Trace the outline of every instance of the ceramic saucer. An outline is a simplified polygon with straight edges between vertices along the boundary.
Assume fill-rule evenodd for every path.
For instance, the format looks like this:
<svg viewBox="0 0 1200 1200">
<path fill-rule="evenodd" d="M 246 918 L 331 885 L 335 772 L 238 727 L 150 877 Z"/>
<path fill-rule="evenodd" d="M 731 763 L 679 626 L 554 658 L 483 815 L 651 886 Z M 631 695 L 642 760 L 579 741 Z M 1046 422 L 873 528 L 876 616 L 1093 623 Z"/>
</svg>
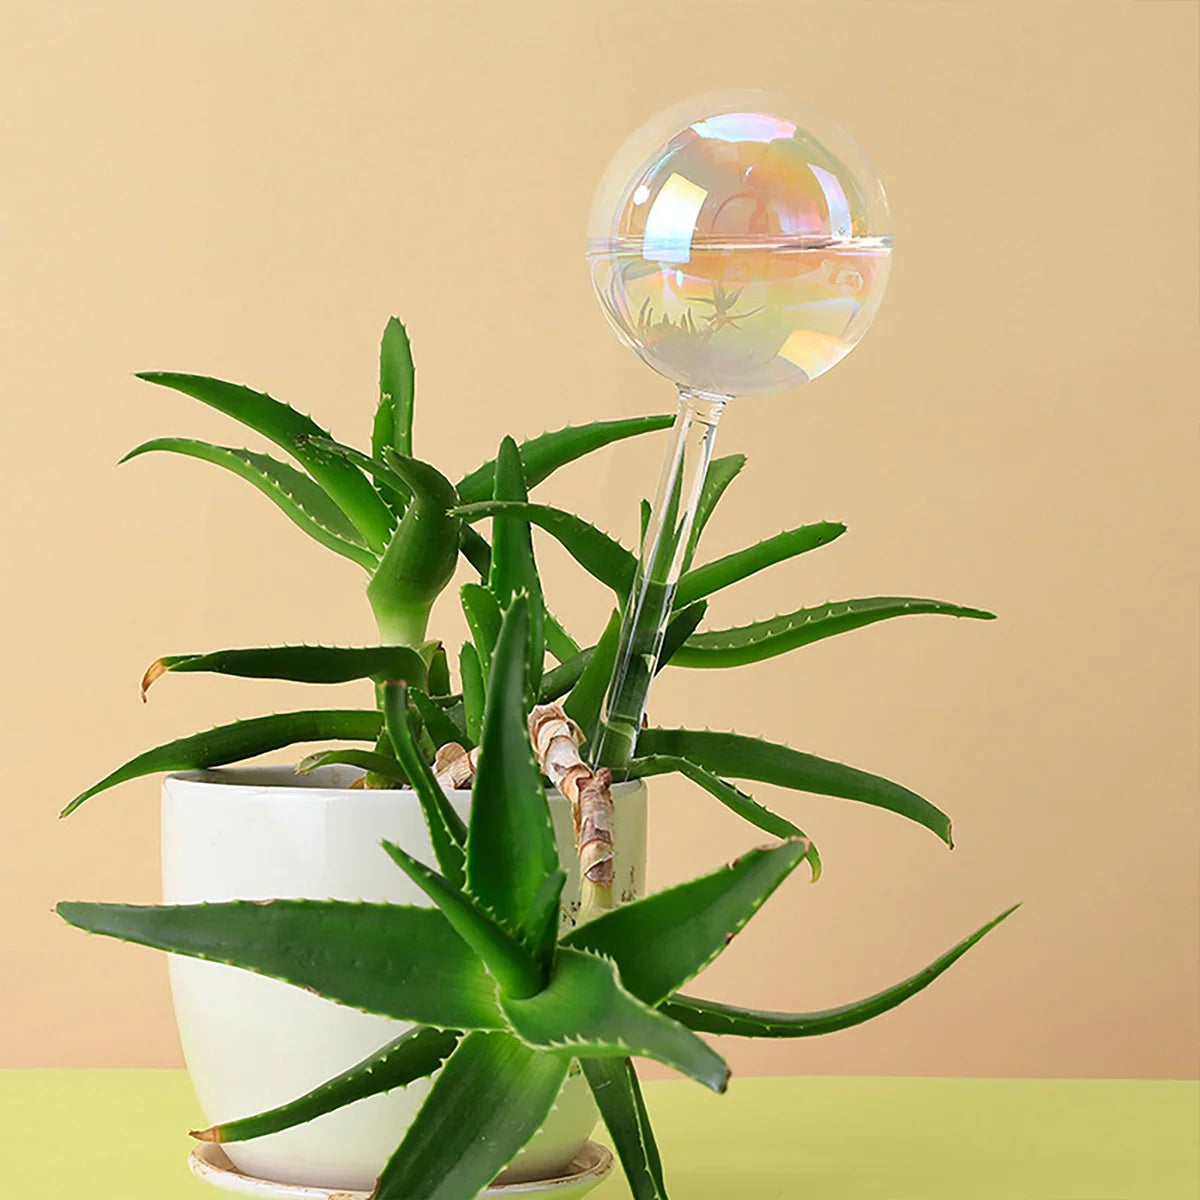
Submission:
<svg viewBox="0 0 1200 1200">
<path fill-rule="evenodd" d="M 368 1192 L 340 1190 L 275 1182 L 247 1175 L 236 1169 L 218 1144 L 201 1142 L 190 1153 L 188 1164 L 193 1175 L 224 1191 L 258 1200 L 368 1200 Z M 565 1175 L 553 1179 L 496 1185 L 488 1188 L 479 1195 L 490 1200 L 514 1200 L 527 1197 L 545 1197 L 549 1200 L 575 1200 L 593 1189 L 612 1171 L 613 1154 L 604 1146 L 588 1141 L 570 1165 Z"/>
</svg>

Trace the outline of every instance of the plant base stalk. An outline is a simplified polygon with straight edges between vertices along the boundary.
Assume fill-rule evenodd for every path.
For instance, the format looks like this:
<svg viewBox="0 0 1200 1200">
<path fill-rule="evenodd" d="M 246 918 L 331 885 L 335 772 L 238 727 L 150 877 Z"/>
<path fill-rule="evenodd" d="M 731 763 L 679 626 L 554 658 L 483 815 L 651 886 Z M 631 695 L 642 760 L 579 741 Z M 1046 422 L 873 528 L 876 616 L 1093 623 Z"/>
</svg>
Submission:
<svg viewBox="0 0 1200 1200">
<path fill-rule="evenodd" d="M 530 736 L 540 768 L 572 804 L 580 869 L 581 904 L 579 918 L 581 924 L 615 907 L 613 889 L 614 879 L 612 773 L 604 766 L 593 770 L 582 758 L 579 751 L 584 739 L 583 732 L 558 703 L 536 706 L 529 716 Z"/>
</svg>

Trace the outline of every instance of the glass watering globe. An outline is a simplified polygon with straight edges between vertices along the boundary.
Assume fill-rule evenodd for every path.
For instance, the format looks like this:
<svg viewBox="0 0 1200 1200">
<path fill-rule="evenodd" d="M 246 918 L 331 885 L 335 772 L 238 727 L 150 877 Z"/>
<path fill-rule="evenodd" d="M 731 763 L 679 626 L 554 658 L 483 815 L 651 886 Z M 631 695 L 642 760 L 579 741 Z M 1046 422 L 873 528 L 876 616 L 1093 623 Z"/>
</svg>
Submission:
<svg viewBox="0 0 1200 1200">
<path fill-rule="evenodd" d="M 624 615 L 616 669 L 606 703 L 595 761 L 620 773 L 632 757 L 721 415 L 733 397 L 765 395 L 810 382 L 842 360 L 867 331 L 882 300 L 890 267 L 891 227 L 883 186 L 858 145 L 828 117 L 775 94 L 740 91 L 693 99 L 655 116 L 616 153 L 599 183 L 589 219 L 587 253 L 593 285 L 605 315 L 621 341 L 679 388 L 679 413 L 644 541 L 639 572 Z"/>
</svg>

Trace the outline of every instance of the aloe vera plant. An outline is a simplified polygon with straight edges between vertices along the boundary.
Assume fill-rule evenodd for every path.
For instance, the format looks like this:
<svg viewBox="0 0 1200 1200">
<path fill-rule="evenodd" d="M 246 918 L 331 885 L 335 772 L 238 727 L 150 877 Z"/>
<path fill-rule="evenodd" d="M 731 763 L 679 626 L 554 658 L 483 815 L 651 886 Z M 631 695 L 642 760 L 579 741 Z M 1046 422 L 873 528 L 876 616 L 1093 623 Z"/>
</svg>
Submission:
<svg viewBox="0 0 1200 1200">
<path fill-rule="evenodd" d="M 412 788 L 428 827 L 436 869 L 389 842 L 378 848 L 429 899 L 430 907 L 306 900 L 156 906 L 63 902 L 58 913 L 81 929 L 269 975 L 354 1008 L 412 1023 L 414 1027 L 358 1064 L 281 1107 L 201 1131 L 201 1139 L 230 1143 L 280 1131 L 371 1095 L 434 1075 L 428 1097 L 376 1183 L 376 1200 L 462 1200 L 487 1187 L 541 1127 L 575 1061 L 581 1064 L 637 1200 L 667 1197 L 665 1175 L 631 1056 L 650 1057 L 719 1092 L 730 1071 L 699 1032 L 778 1038 L 814 1036 L 867 1021 L 918 993 L 1014 910 L 999 915 L 908 979 L 864 1000 L 813 1014 L 764 1012 L 686 995 L 679 990 L 712 961 L 799 864 L 820 875 L 818 850 L 800 828 L 729 781 L 746 780 L 873 805 L 914 821 L 951 845 L 950 819 L 927 799 L 888 779 L 798 750 L 730 732 L 647 727 L 628 761 L 610 765 L 589 761 L 637 563 L 634 553 L 581 517 L 529 500 L 529 491 L 558 468 L 613 442 L 665 428 L 672 418 L 653 416 L 597 423 L 501 443 L 496 457 L 457 481 L 413 455 L 413 358 L 404 326 L 392 319 L 381 347 L 380 396 L 368 452 L 338 442 L 316 422 L 261 392 L 200 376 L 154 373 L 142 377 L 223 411 L 285 450 L 296 466 L 259 452 L 175 438 L 155 438 L 125 457 L 163 450 L 216 463 L 251 483 L 315 541 L 363 566 L 380 644 L 366 647 L 276 646 L 162 656 L 143 675 L 142 696 L 163 675 L 199 672 L 321 683 L 372 681 L 375 703 L 360 710 L 315 709 L 262 716 L 179 738 L 130 759 L 73 798 L 62 814 L 121 782 L 156 772 L 219 766 L 299 743 L 361 743 L 312 752 L 296 769 L 341 762 L 362 769 L 362 786 Z M 734 628 L 700 631 L 708 596 L 756 572 L 829 542 L 845 530 L 832 522 L 800 526 L 709 563 L 691 566 L 705 523 L 746 460 L 735 455 L 713 463 L 655 669 L 741 667 L 874 622 L 921 613 L 987 619 L 985 611 L 927 599 L 882 597 L 820 605 Z M 706 876 L 619 906 L 612 895 L 611 786 L 614 772 L 628 778 L 677 773 L 775 840 Z M 613 615 L 591 644 L 579 645 L 548 609 L 534 554 L 532 526 L 550 533 L 614 597 Z M 564 874 L 558 861 L 546 797 L 547 779 L 574 804 L 584 898 L 577 925 L 561 933 Z M 470 635 L 458 651 L 456 688 L 446 647 L 427 630 L 431 607 L 453 578 L 460 555 L 479 574 L 459 592 Z M 474 794 L 468 822 L 450 806 L 444 787 L 470 782 Z M 492 521 L 490 541 L 474 528 L 485 517 Z"/>
</svg>

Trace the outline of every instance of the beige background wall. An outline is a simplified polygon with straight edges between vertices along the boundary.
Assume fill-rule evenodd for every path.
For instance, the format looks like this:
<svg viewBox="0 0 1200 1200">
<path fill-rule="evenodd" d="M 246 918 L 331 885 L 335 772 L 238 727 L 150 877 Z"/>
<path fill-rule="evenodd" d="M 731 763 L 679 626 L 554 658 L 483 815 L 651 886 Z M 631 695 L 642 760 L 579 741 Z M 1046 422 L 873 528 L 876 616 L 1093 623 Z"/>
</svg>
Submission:
<svg viewBox="0 0 1200 1200">
<path fill-rule="evenodd" d="M 418 448 L 457 473 L 490 454 L 502 434 L 670 406 L 669 388 L 616 345 L 595 307 L 579 252 L 590 191 L 610 152 L 645 117 L 688 94 L 745 83 L 789 91 L 835 115 L 861 141 L 887 181 L 899 245 L 891 290 L 873 331 L 852 358 L 809 391 L 735 406 L 720 441 L 751 456 L 708 541 L 714 555 L 784 525 L 825 517 L 848 521 L 847 538 L 725 594 L 711 615 L 722 623 L 855 594 L 926 594 L 995 608 L 994 625 L 919 619 L 878 626 L 733 675 L 669 672 L 653 698 L 656 718 L 762 732 L 904 781 L 952 812 L 959 848 L 861 805 L 760 790 L 819 840 L 828 872 L 817 888 L 794 879 L 703 982 L 704 993 L 775 1008 L 821 1007 L 864 995 L 910 972 L 1016 898 L 1026 909 L 918 1001 L 873 1025 L 815 1042 L 727 1047 L 742 1071 L 1180 1077 L 1196 1072 L 1198 1039 L 1196 480 L 1198 6 L 1194 3 L 491 3 L 139 2 L 0 5 L 0 371 L 3 375 L 3 757 L 8 783 L 0 810 L 0 1066 L 178 1064 L 163 957 L 63 929 L 49 911 L 61 897 L 156 899 L 157 780 L 124 786 L 60 824 L 53 814 L 78 789 L 139 749 L 205 725 L 310 701 L 302 688 L 194 678 L 164 681 L 145 708 L 135 694 L 140 670 L 159 653 L 303 638 L 354 643 L 372 637 L 356 569 L 311 545 L 243 484 L 204 465 L 170 458 L 113 466 L 132 444 L 166 432 L 228 440 L 233 426 L 191 402 L 136 382 L 131 371 L 157 367 L 208 372 L 269 388 L 359 441 L 368 433 L 378 333 L 393 310 L 410 323 L 419 365 Z M 712 867 L 754 836 L 683 784 L 655 784 L 653 875 L 660 884 Z M 546 498 L 582 508 L 629 541 L 663 446 L 650 440 L 548 484 Z M 606 598 L 550 547 L 544 558 L 555 606 L 578 631 L 596 628 Z M 449 603 L 440 629 L 461 628 Z"/>
</svg>

